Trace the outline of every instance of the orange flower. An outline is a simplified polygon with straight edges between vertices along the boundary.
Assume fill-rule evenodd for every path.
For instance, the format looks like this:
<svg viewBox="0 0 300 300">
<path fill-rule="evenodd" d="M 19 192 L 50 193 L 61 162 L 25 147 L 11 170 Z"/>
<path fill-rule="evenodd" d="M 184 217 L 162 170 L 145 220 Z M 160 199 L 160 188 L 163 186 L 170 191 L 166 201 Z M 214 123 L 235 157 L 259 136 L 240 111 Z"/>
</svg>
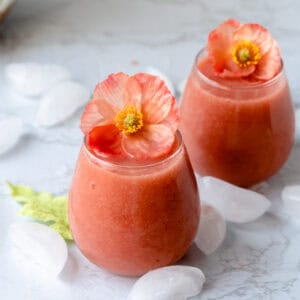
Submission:
<svg viewBox="0 0 300 300">
<path fill-rule="evenodd" d="M 93 98 L 86 107 L 81 119 L 81 129 L 86 136 L 88 147 L 99 154 L 108 156 L 115 155 L 124 155 L 138 159 L 157 158 L 169 152 L 173 145 L 175 138 L 175 133 L 178 127 L 179 119 L 178 109 L 175 98 L 171 94 L 164 82 L 157 77 L 142 73 L 131 76 L 123 73 L 112 74 L 105 80 L 97 85 L 94 94 Z"/>
<path fill-rule="evenodd" d="M 212 59 L 214 69 L 217 75 L 224 77 L 250 77 L 256 80 L 268 80 L 275 76 L 281 69 L 281 57 L 279 48 L 276 41 L 272 37 L 268 30 L 257 24 L 241 24 L 237 21 L 233 19 L 230 19 L 221 24 L 209 34 L 207 48 L 209 57 Z"/>
</svg>

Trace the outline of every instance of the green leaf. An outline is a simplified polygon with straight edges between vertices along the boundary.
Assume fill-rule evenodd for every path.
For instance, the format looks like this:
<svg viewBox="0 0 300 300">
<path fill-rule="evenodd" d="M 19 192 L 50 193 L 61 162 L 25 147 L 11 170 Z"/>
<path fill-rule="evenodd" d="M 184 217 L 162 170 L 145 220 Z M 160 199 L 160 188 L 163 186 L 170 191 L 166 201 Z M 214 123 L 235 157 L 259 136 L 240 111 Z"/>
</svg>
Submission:
<svg viewBox="0 0 300 300">
<path fill-rule="evenodd" d="M 18 202 L 21 203 L 25 203 L 34 197 L 35 197 L 35 193 L 33 189 L 27 186 L 21 185 L 14 185 L 9 182 L 7 182 L 8 187 L 9 187 L 11 192 L 11 196 Z"/>
<path fill-rule="evenodd" d="M 67 216 L 67 196 L 53 196 L 52 194 L 45 192 L 36 193 L 34 190 L 27 186 L 19 185 L 14 185 L 10 183 L 7 183 L 11 191 L 12 198 L 23 205 L 19 213 L 20 215 L 34 218 L 48 225 L 56 231 L 66 240 L 74 240 L 71 233 Z"/>
</svg>

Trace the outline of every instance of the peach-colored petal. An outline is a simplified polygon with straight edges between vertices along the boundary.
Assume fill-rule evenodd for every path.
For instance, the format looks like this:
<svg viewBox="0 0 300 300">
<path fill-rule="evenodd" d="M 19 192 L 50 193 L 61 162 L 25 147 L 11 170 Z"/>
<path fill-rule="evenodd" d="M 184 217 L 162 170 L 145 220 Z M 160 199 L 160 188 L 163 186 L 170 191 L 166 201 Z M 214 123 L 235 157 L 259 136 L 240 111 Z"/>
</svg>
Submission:
<svg viewBox="0 0 300 300">
<path fill-rule="evenodd" d="M 137 108 L 139 110 L 141 110 L 141 106 L 142 94 L 141 87 L 139 83 L 134 77 L 135 76 L 130 76 L 132 77 L 129 77 L 125 85 L 124 90 L 123 96 L 124 106 L 133 106 Z"/>
<path fill-rule="evenodd" d="M 259 47 L 260 53 L 262 56 L 271 48 L 273 39 L 272 39 L 271 35 L 267 29 L 262 26 L 258 24 L 243 24 L 245 25 L 241 25 L 239 29 L 235 31 L 234 36 L 233 34 L 233 39 L 235 43 L 241 40 L 247 41 L 251 41 Z"/>
<path fill-rule="evenodd" d="M 97 85 L 94 92 L 94 99 L 99 99 L 100 101 L 105 100 L 111 105 L 114 107 L 119 109 L 123 107 L 123 95 L 124 87 L 129 76 L 130 75 L 120 72 L 118 73 L 112 74 L 107 77 L 107 79 L 97 84 Z"/>
<path fill-rule="evenodd" d="M 280 51 L 277 42 L 274 40 L 271 48 L 262 58 L 257 67 L 255 72 L 252 74 L 253 78 L 260 80 L 267 80 L 272 78 L 279 73 L 282 64 Z"/>
<path fill-rule="evenodd" d="M 214 62 L 214 68 L 216 72 L 223 72 L 225 67 L 225 63 L 231 55 L 231 51 L 233 44 L 233 35 L 236 30 L 240 27 L 240 23 L 233 19 L 229 19 L 221 24 L 214 30 L 209 34 L 207 48 L 208 54 Z"/>
<path fill-rule="evenodd" d="M 112 124 L 106 124 L 108 125 L 94 127 L 88 134 L 86 140 L 88 148 L 97 154 L 108 156 L 114 155 L 119 155 L 122 153 L 121 142 L 121 135 L 119 130 Z"/>
<path fill-rule="evenodd" d="M 96 99 L 94 101 L 98 108 L 98 110 L 103 117 L 106 121 L 113 121 L 115 117 L 118 112 L 118 109 L 117 109 L 108 103 L 108 102 L 104 100 L 98 101 L 100 100 Z"/>
<path fill-rule="evenodd" d="M 121 73 L 110 75 L 104 82 L 98 84 L 93 99 L 87 106 L 83 114 L 81 122 L 81 129 L 86 135 L 87 144 L 90 150 L 99 155 L 125 155 L 139 159 L 144 158 L 157 158 L 166 154 L 170 151 L 175 139 L 175 132 L 178 128 L 179 116 L 178 109 L 175 98 L 171 94 L 163 81 L 157 77 L 142 73 L 132 76 Z M 118 114 L 123 111 L 126 106 L 135 108 L 142 118 L 141 125 L 137 131 L 127 133 L 116 126 L 115 119 Z"/>
<path fill-rule="evenodd" d="M 174 134 L 177 130 L 179 125 L 180 116 L 179 118 L 179 109 L 175 98 L 173 98 L 171 102 L 171 108 L 168 114 L 161 124 L 163 124 L 169 127 L 172 131 Z"/>
<path fill-rule="evenodd" d="M 98 107 L 94 101 L 92 101 L 87 104 L 83 113 L 81 117 L 81 122 L 80 127 L 83 133 L 86 134 L 92 130 L 95 126 L 103 122 L 104 120 L 103 116 L 99 113 Z"/>
<path fill-rule="evenodd" d="M 142 89 L 142 109 L 143 119 L 145 124 L 157 124 L 161 122 L 166 118 L 170 111 L 172 104 L 175 100 L 171 93 L 164 82 L 158 77 L 143 73 L 135 74 L 135 78 L 139 81 Z"/>
<path fill-rule="evenodd" d="M 250 65 L 246 68 L 241 68 L 233 61 L 231 57 L 227 59 L 225 63 L 225 67 L 222 73 L 219 73 L 218 75 L 225 78 L 235 78 L 246 77 L 250 75 L 255 71 L 255 67 L 254 65 Z"/>
<path fill-rule="evenodd" d="M 122 143 L 122 147 L 124 151 L 128 155 L 137 159 L 157 158 L 167 153 L 171 150 L 175 137 L 170 128 L 164 125 L 147 125 L 149 126 L 144 126 L 143 130 L 138 134 L 133 135 L 123 136 Z"/>
</svg>

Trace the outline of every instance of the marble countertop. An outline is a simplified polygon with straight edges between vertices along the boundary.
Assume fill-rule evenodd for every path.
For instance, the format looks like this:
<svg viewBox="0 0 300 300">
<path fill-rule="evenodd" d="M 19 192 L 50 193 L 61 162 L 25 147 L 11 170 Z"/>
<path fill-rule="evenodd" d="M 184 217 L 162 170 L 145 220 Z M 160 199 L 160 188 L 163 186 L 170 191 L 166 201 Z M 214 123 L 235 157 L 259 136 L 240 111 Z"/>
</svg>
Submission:
<svg viewBox="0 0 300 300">
<path fill-rule="evenodd" d="M 240 1 L 236 0 L 219 1 L 199 0 L 133 0 L 129 1 L 113 0 L 43 0 L 19 0 L 12 13 L 0 29 L 0 114 L 20 115 L 26 124 L 31 124 L 34 118 L 38 100 L 31 100 L 15 95 L 13 101 L 11 92 L 4 82 L 2 70 L 7 63 L 30 61 L 60 64 L 69 69 L 74 79 L 84 84 L 91 90 L 97 82 L 105 78 L 107 74 L 121 70 L 132 73 L 144 70 L 148 66 L 156 67 L 168 75 L 175 85 L 186 78 L 198 50 L 205 44 L 207 33 L 219 23 L 232 16 L 243 22 L 258 22 L 270 29 L 280 45 L 295 105 L 300 104 L 299 74 L 296 69 L 300 66 L 300 21 L 299 16 L 300 2 L 296 0 L 277 1 L 271 0 Z M 66 268 L 59 278 L 51 280 L 41 277 L 20 273 L 10 257 L 6 236 L 8 225 L 22 218 L 17 215 L 18 205 L 9 199 L 4 182 L 8 180 L 14 183 L 27 184 L 38 190 L 44 190 L 57 194 L 67 193 L 82 137 L 78 127 L 80 111 L 71 120 L 50 129 L 29 128 L 21 143 L 14 149 L 0 158 L 0 299 L 10 300 L 19 299 L 38 300 L 125 299 L 136 279 L 115 276 L 93 266 L 80 254 L 74 245 L 70 247 L 70 259 Z M 258 188 L 272 200 L 272 210 L 254 223 L 242 225 L 229 224 L 226 240 L 218 251 L 206 257 L 193 245 L 187 255 L 180 263 L 201 267 L 207 278 L 202 294 L 193 299 L 243 300 L 268 299 L 277 300 L 300 299 L 300 222 L 283 213 L 280 201 L 280 193 L 283 186 L 291 184 L 300 184 L 300 146 L 295 146 L 288 162 L 279 173 Z"/>
</svg>

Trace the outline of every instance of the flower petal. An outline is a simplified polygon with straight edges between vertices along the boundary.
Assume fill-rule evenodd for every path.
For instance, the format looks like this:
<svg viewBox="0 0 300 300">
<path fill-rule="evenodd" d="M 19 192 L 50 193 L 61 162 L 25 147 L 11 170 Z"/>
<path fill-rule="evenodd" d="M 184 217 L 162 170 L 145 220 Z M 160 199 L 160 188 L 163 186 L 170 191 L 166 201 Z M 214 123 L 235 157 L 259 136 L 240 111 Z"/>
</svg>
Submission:
<svg viewBox="0 0 300 300">
<path fill-rule="evenodd" d="M 118 112 L 118 110 L 107 102 L 107 101 L 104 100 L 100 101 L 97 99 L 94 100 L 98 108 L 98 110 L 105 120 L 110 121 L 112 121 L 115 117 Z"/>
<path fill-rule="evenodd" d="M 250 65 L 246 68 L 241 68 L 233 61 L 231 57 L 227 59 L 227 60 L 225 63 L 225 67 L 222 73 L 218 74 L 220 76 L 224 78 L 235 78 L 246 77 L 250 75 L 255 71 L 255 67 L 254 65 Z"/>
<path fill-rule="evenodd" d="M 163 121 L 168 115 L 175 100 L 171 93 L 164 82 L 158 77 L 143 73 L 135 74 L 135 77 L 141 85 L 142 91 L 142 109 L 143 119 L 146 124 L 157 124 Z"/>
<path fill-rule="evenodd" d="M 96 154 L 100 154 L 105 156 L 118 155 L 122 154 L 121 141 L 121 135 L 119 130 L 112 124 L 107 124 L 102 126 L 98 126 L 94 128 L 88 133 L 86 142 L 89 149 L 95 152 Z"/>
<path fill-rule="evenodd" d="M 132 77 L 129 77 L 125 85 L 123 96 L 124 106 L 128 106 L 131 105 L 135 107 L 139 110 L 141 110 L 141 106 L 142 94 L 141 87 L 139 83 L 134 77 L 135 76 L 130 76 Z"/>
<path fill-rule="evenodd" d="M 175 98 L 173 98 L 171 102 L 171 108 L 168 114 L 162 123 L 163 124 L 169 127 L 172 131 L 174 133 L 177 131 L 179 124 L 180 119 L 179 114 L 179 109 Z"/>
<path fill-rule="evenodd" d="M 240 27 L 240 23 L 233 19 L 229 19 L 221 24 L 214 30 L 209 34 L 207 48 L 208 53 L 209 57 L 213 60 L 215 72 L 223 72 L 225 67 L 225 63 L 231 55 L 231 51 L 233 44 L 233 35 L 236 30 Z"/>
<path fill-rule="evenodd" d="M 81 129 L 85 135 L 92 130 L 96 126 L 111 123 L 115 116 L 117 112 L 123 105 L 123 90 L 127 80 L 129 76 L 125 74 L 120 72 L 121 73 L 112 74 L 105 80 L 97 84 L 94 93 L 94 97 L 91 101 L 86 107 L 84 112 L 81 118 Z"/>
<path fill-rule="evenodd" d="M 280 72 L 281 66 L 282 64 L 280 51 L 277 42 L 274 40 L 271 48 L 268 53 L 265 54 L 262 58 L 257 67 L 255 72 L 252 74 L 253 78 L 261 80 L 268 80 L 272 78 Z"/>
<path fill-rule="evenodd" d="M 128 155 L 138 159 L 157 158 L 167 153 L 171 150 L 175 138 L 170 128 L 164 125 L 149 125 L 144 127 L 141 133 L 133 135 L 124 135 L 122 141 L 122 148 Z"/>
<path fill-rule="evenodd" d="M 108 104 L 112 105 L 114 107 L 119 109 L 123 107 L 123 90 L 129 76 L 130 75 L 128 75 L 124 73 L 120 72 L 118 73 L 112 74 L 107 77 L 107 79 L 97 84 L 97 85 L 94 92 L 94 99 L 105 100 L 106 100 Z"/>
<path fill-rule="evenodd" d="M 251 41 L 259 47 L 260 53 L 263 57 L 266 53 L 271 48 L 273 39 L 271 35 L 267 29 L 262 26 L 258 24 L 243 24 L 245 25 L 241 25 L 239 29 L 235 32 L 233 38 L 234 42 L 237 42 L 241 40 L 247 41 Z"/>
<path fill-rule="evenodd" d="M 92 101 L 87 104 L 83 113 L 81 117 L 81 122 L 80 127 L 83 133 L 86 134 L 91 131 L 94 127 L 104 121 L 104 119 L 103 117 L 99 112 L 97 104 L 93 101 Z"/>
</svg>

